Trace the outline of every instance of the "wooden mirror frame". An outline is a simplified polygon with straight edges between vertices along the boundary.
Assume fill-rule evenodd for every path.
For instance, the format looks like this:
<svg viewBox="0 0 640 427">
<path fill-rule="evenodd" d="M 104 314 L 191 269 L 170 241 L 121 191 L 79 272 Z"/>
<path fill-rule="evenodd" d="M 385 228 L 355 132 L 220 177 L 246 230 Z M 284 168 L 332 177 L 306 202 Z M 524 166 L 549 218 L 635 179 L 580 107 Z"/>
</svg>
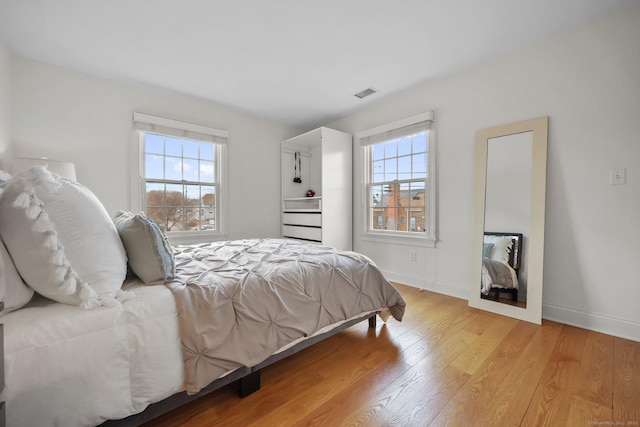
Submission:
<svg viewBox="0 0 640 427">
<path fill-rule="evenodd" d="M 541 324 L 542 314 L 543 265 L 544 249 L 546 177 L 548 124 L 548 116 L 480 130 L 476 133 L 475 186 L 473 213 L 473 228 L 470 290 L 468 304 L 472 307 L 534 323 Z M 488 143 L 490 139 L 517 134 L 532 131 L 532 167 L 530 205 L 530 224 L 528 240 L 527 261 L 528 265 L 526 309 L 481 298 L 480 286 L 481 282 L 485 216 L 485 202 Z"/>
</svg>

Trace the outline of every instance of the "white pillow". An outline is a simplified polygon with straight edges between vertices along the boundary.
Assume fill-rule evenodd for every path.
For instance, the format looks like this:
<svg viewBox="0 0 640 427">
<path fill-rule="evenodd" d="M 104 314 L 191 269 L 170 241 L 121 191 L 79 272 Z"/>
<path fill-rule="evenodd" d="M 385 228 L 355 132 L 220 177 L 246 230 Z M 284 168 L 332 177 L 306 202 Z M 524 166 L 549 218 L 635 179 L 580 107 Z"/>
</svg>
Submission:
<svg viewBox="0 0 640 427">
<path fill-rule="evenodd" d="M 175 261 L 172 249 L 165 236 L 155 222 L 147 217 L 143 213 L 135 214 L 129 212 L 119 211 L 114 218 L 114 222 L 126 250 L 129 263 L 132 271 L 147 284 L 162 283 L 175 277 Z"/>
<path fill-rule="evenodd" d="M 3 315 L 7 313 L 18 309 L 25 305 L 32 298 L 34 291 L 25 284 L 16 269 L 4 244 L 0 240 L 0 301 L 4 301 L 4 309 L 0 315 Z"/>
<path fill-rule="evenodd" d="M 512 238 L 505 236 L 498 236 L 484 235 L 484 243 L 493 243 L 493 247 L 488 257 L 495 260 L 501 261 L 508 264 L 513 242 Z"/>
<path fill-rule="evenodd" d="M 95 195 L 85 187 L 73 181 L 64 179 L 42 167 L 35 167 L 16 175 L 7 183 L 0 199 L 0 233 L 19 273 L 27 284 L 40 294 L 56 301 L 88 309 L 100 306 L 117 304 L 116 298 L 127 299 L 130 293 L 123 293 L 120 289 L 126 275 L 126 253 L 114 225 L 105 209 Z"/>
<path fill-rule="evenodd" d="M 7 313 L 20 308 L 28 302 L 33 295 L 34 291 L 25 284 L 17 271 L 3 242 L 0 239 L 0 301 L 4 301 L 4 309 L 0 316 Z M 11 179 L 11 175 L 4 171 L 0 170 L 0 198 L 7 182 Z"/>
</svg>

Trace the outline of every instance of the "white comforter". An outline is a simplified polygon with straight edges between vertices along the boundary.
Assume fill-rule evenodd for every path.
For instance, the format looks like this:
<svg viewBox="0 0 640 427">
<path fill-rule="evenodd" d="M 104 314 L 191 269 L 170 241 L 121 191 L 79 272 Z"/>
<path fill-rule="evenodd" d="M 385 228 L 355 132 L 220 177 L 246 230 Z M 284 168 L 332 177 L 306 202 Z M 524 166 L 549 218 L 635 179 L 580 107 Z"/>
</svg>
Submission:
<svg viewBox="0 0 640 427">
<path fill-rule="evenodd" d="M 171 292 L 164 286 L 146 286 L 133 281 L 124 287 L 137 295 L 119 306 L 86 311 L 74 306 L 56 303 L 38 297 L 26 307 L 3 317 L 5 336 L 5 386 L 0 399 L 6 402 L 7 426 L 87 426 L 100 424 L 108 419 L 119 419 L 142 411 L 149 404 L 160 400 L 180 391 L 183 385 L 183 367 L 175 303 Z"/>
</svg>

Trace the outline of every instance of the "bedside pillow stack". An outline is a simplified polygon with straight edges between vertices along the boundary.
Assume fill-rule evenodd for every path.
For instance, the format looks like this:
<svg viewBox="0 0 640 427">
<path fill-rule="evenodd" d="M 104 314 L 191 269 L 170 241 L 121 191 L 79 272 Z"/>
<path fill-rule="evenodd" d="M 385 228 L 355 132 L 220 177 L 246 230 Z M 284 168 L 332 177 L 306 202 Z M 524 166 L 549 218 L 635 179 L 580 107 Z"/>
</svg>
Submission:
<svg viewBox="0 0 640 427">
<path fill-rule="evenodd" d="M 16 175 L 7 181 L 0 202 L 0 234 L 17 270 L 28 285 L 40 294 L 56 301 L 89 309 L 105 305 L 112 305 L 132 295 L 120 289 L 126 275 L 127 256 L 115 226 L 102 204 L 92 192 L 77 182 L 64 179 L 42 167 L 35 167 Z"/>
</svg>

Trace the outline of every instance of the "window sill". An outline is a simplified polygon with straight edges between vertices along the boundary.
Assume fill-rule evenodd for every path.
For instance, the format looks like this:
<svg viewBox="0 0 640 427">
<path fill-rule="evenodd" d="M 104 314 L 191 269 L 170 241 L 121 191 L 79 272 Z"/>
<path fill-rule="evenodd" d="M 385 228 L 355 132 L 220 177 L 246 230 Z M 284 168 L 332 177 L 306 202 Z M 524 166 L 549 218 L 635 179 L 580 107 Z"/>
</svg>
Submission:
<svg viewBox="0 0 640 427">
<path fill-rule="evenodd" d="M 216 232 L 210 231 L 187 231 L 183 232 L 175 232 L 165 233 L 171 245 L 203 243 L 225 240 L 229 236 L 225 233 Z"/>
<path fill-rule="evenodd" d="M 373 232 L 367 232 L 362 235 L 362 240 L 376 242 L 393 244 L 407 246 L 428 247 L 435 248 L 437 240 L 428 238 L 424 236 L 419 235 L 401 234 L 403 235 L 389 233 Z"/>
</svg>

